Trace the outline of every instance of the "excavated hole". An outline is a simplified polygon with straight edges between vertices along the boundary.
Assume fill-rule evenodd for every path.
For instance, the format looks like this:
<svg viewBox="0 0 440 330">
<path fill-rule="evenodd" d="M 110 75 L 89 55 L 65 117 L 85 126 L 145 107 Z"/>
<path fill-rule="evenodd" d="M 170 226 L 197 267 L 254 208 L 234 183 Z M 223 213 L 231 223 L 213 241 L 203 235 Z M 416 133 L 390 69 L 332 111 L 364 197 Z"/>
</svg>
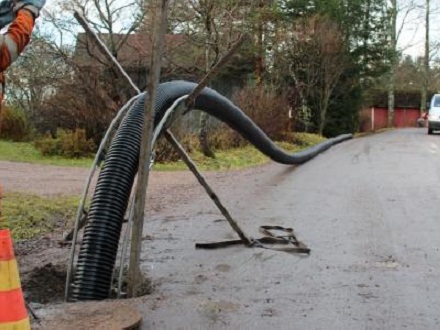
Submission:
<svg viewBox="0 0 440 330">
<path fill-rule="evenodd" d="M 65 282 L 67 271 L 67 266 L 63 264 L 55 265 L 49 263 L 43 266 L 34 268 L 22 278 L 22 286 L 25 298 L 27 302 L 44 304 L 53 303 L 60 303 L 64 301 Z"/>
<path fill-rule="evenodd" d="M 67 270 L 67 266 L 63 264 L 56 265 L 49 263 L 40 267 L 36 267 L 26 274 L 22 279 L 22 287 L 25 299 L 28 303 L 49 304 L 60 303 L 64 302 L 65 285 Z M 138 288 L 138 292 L 137 296 L 151 295 L 153 288 L 151 279 L 144 274 L 141 274 L 141 279 Z M 110 295 L 109 299 L 116 299 L 117 295 L 116 291 L 117 285 L 117 277 L 119 273 L 119 269 L 116 269 L 112 285 L 113 288 Z M 127 269 L 124 269 L 124 279 L 122 283 L 122 294 L 121 298 L 126 298 L 127 286 L 127 282 L 126 277 L 127 273 Z"/>
</svg>

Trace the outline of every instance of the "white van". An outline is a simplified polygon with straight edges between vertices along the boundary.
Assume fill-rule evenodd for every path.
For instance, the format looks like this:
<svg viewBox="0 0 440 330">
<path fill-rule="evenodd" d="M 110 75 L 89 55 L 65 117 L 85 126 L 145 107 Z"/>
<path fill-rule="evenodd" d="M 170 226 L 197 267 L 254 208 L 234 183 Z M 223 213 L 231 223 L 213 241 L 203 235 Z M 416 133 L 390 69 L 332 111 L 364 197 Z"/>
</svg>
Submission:
<svg viewBox="0 0 440 330">
<path fill-rule="evenodd" d="M 436 130 L 440 130 L 440 94 L 435 94 L 432 98 L 430 103 L 428 115 L 428 134 L 432 134 Z"/>
</svg>

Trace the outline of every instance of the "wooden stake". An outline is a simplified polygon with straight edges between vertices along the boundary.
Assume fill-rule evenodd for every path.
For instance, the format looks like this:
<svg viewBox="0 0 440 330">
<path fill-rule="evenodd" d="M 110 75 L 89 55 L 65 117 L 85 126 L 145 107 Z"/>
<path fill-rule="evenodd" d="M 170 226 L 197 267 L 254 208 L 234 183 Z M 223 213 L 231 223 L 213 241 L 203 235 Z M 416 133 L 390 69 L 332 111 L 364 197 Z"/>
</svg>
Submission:
<svg viewBox="0 0 440 330">
<path fill-rule="evenodd" d="M 145 103 L 145 111 L 139 161 L 138 174 L 138 184 L 136 189 L 134 209 L 134 218 L 133 222 L 128 275 L 128 297 L 136 297 L 140 275 L 140 257 L 145 207 L 146 193 L 149 177 L 149 165 L 151 157 L 152 145 L 151 145 L 154 121 L 154 109 L 156 101 L 156 93 L 159 80 L 167 19 L 168 0 L 156 0 L 151 2 L 151 12 L 153 16 L 152 24 L 153 26 L 152 55 L 150 64 L 150 68 L 147 79 L 148 85 L 147 84 L 148 99 Z"/>
</svg>

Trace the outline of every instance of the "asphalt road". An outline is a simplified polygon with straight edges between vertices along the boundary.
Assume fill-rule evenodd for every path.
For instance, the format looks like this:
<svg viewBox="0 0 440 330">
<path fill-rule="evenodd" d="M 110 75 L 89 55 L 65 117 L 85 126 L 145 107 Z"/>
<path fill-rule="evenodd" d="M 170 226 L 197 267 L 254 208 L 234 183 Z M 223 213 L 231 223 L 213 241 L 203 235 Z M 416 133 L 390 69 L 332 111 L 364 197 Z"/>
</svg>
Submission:
<svg viewBox="0 0 440 330">
<path fill-rule="evenodd" d="M 311 255 L 304 256 L 255 248 L 236 247 L 217 250 L 195 250 L 194 242 L 218 240 L 234 237 L 234 233 L 207 197 L 199 193 L 194 201 L 176 205 L 175 209 L 150 217 L 146 225 L 141 268 L 152 278 L 155 288 L 153 294 L 138 301 L 136 305 L 144 315 L 144 329 L 440 329 L 440 215 L 440 135 L 427 136 L 426 129 L 402 129 L 351 140 L 335 146 L 306 164 L 296 167 L 271 164 L 249 173 L 233 173 L 214 188 L 231 213 L 251 236 L 258 236 L 259 225 L 278 225 L 294 228 L 298 238 L 311 248 Z"/>
</svg>

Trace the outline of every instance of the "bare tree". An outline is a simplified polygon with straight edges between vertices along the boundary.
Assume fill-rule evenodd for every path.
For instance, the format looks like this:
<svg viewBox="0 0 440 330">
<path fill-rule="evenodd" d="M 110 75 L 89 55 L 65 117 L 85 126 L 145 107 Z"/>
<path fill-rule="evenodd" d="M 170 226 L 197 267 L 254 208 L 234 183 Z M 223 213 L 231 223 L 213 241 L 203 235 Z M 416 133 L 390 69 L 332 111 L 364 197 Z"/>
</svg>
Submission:
<svg viewBox="0 0 440 330">
<path fill-rule="evenodd" d="M 428 93 L 430 88 L 433 90 L 439 90 L 438 85 L 436 85 L 436 80 L 435 71 L 432 71 L 431 62 L 435 68 L 436 64 L 436 57 L 438 63 L 438 57 L 440 49 L 440 39 L 435 38 L 438 34 L 434 27 L 432 26 L 431 22 L 438 23 L 438 16 L 440 13 L 440 7 L 437 3 L 433 3 L 429 0 L 425 0 L 425 15 L 424 19 L 425 23 L 425 32 L 424 49 L 423 64 L 422 77 L 423 77 L 421 101 L 421 112 L 423 113 L 426 109 L 428 101 Z"/>
<path fill-rule="evenodd" d="M 315 90 L 318 95 L 314 99 L 318 101 L 319 116 L 318 133 L 322 136 L 327 120 L 327 113 L 330 105 L 335 95 L 335 89 L 340 80 L 342 74 L 347 66 L 347 58 L 345 57 L 344 44 L 342 37 L 336 25 L 328 20 L 325 20 L 318 25 L 316 34 L 319 54 L 321 54 L 321 58 L 319 62 L 320 84 L 320 88 Z"/>
<path fill-rule="evenodd" d="M 421 113 L 426 112 L 427 102 L 427 98 L 429 82 L 430 60 L 430 0 L 426 0 L 425 25 L 425 52 L 423 62 L 423 80 L 421 98 L 421 109 L 420 107 Z"/>
<path fill-rule="evenodd" d="M 319 134 L 323 133 L 327 122 L 328 110 L 337 94 L 336 89 L 342 74 L 347 67 L 349 62 L 344 47 L 345 47 L 343 38 L 338 26 L 327 17 L 318 15 L 304 21 L 301 25 L 297 25 L 296 35 L 294 35 L 293 42 L 290 46 L 290 57 L 292 60 L 291 73 L 294 78 L 296 85 L 302 86 L 304 97 L 310 102 L 309 106 L 315 110 L 318 125 L 317 130 Z"/>
<path fill-rule="evenodd" d="M 221 2 L 214 0 L 191 0 L 187 1 L 174 1 L 172 7 L 174 10 L 170 17 L 171 24 L 176 31 L 185 33 L 192 44 L 203 50 L 203 55 L 199 53 L 199 58 L 203 58 L 203 70 L 199 73 L 206 74 L 242 35 L 245 15 L 248 9 L 246 5 L 249 1 L 239 0 L 234 0 Z M 199 126 L 199 139 L 202 150 L 205 156 L 211 157 L 215 156 L 208 143 L 209 115 L 201 112 Z"/>
<path fill-rule="evenodd" d="M 411 56 L 407 54 L 400 62 L 395 71 L 395 84 L 396 90 L 401 91 L 414 92 L 418 91 L 423 83 L 422 79 L 421 70 L 423 65 L 423 61 L 419 58 L 415 59 Z"/>
<path fill-rule="evenodd" d="M 37 125 L 44 125 L 39 115 L 39 112 L 43 106 L 45 100 L 53 96 L 61 81 L 65 80 L 69 73 L 69 69 L 63 59 L 58 56 L 58 49 L 53 47 L 51 43 L 37 30 L 32 41 L 26 51 L 8 71 L 7 76 L 8 85 L 7 90 L 7 102 L 13 106 L 24 110 L 29 120 Z M 65 52 L 72 51 L 66 48 Z"/>
<path fill-rule="evenodd" d="M 419 8 L 415 0 L 390 0 L 386 2 L 390 17 L 389 31 L 390 49 L 391 53 L 390 58 L 390 69 L 388 83 L 388 120 L 387 127 L 394 127 L 395 89 L 395 76 L 396 68 L 399 63 L 398 58 L 398 51 L 397 45 L 402 33 L 403 29 L 410 24 L 412 24 L 418 19 L 418 15 L 410 15 Z M 402 16 L 398 27 L 397 20 L 398 15 Z M 408 47 L 412 45 L 405 45 Z"/>
<path fill-rule="evenodd" d="M 87 134 L 98 140 L 116 111 L 132 92 L 125 82 L 120 79 L 114 69 L 113 64 L 103 57 L 93 42 L 89 42 L 85 34 L 80 32 L 79 24 L 70 14 L 74 8 L 85 15 L 90 23 L 101 36 L 114 56 L 118 57 L 122 49 L 127 46 L 131 33 L 137 29 L 145 13 L 142 0 L 132 0 L 124 2 L 113 0 L 75 0 L 67 3 L 61 1 L 44 13 L 44 34 L 37 34 L 21 61 L 20 66 L 16 66 L 10 71 L 11 83 L 10 98 L 28 111 L 40 129 L 55 131 L 57 126 L 61 125 L 65 128 L 86 128 Z M 127 63 L 131 65 L 139 67 L 139 63 Z"/>
<path fill-rule="evenodd" d="M 215 1 L 211 0 L 202 0 L 198 1 L 189 1 L 196 13 L 198 13 L 204 22 L 205 42 L 204 46 L 205 52 L 205 72 L 207 73 L 213 64 L 210 58 L 211 52 L 211 48 L 216 59 L 218 59 L 220 51 L 218 43 L 213 43 L 213 33 L 217 33 L 216 38 L 218 38 L 218 32 L 216 29 L 214 18 Z M 215 154 L 211 149 L 208 142 L 208 135 L 209 115 L 206 113 L 202 113 L 200 117 L 200 122 L 199 139 L 203 154 L 208 157 L 215 158 Z"/>
</svg>

